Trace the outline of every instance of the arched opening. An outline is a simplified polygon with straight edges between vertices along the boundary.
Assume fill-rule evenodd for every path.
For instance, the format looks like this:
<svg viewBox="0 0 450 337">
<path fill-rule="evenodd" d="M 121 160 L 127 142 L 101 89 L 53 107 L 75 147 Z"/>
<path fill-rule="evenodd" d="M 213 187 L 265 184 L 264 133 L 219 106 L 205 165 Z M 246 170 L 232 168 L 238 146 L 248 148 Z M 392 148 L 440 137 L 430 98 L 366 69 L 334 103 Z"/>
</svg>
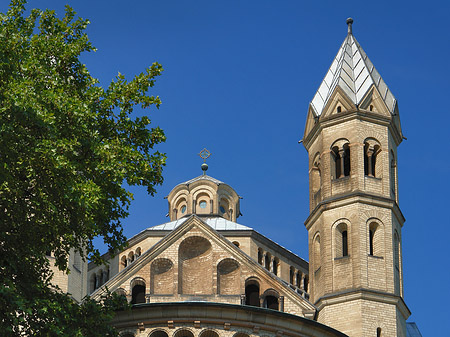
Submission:
<svg viewBox="0 0 450 337">
<path fill-rule="evenodd" d="M 213 293 L 212 286 L 213 265 L 212 264 L 212 250 L 211 243 L 205 238 L 197 236 L 193 236 L 187 238 L 180 243 L 178 254 L 178 261 L 179 265 L 178 270 L 178 278 L 179 290 L 181 294 L 204 295 Z"/>
<path fill-rule="evenodd" d="M 314 239 L 314 243 L 313 246 L 314 252 L 313 257 L 314 255 L 314 262 L 313 260 L 314 266 L 314 270 L 316 271 L 320 268 L 321 264 L 320 262 L 321 258 L 320 239 L 320 235 L 316 235 Z"/>
<path fill-rule="evenodd" d="M 174 294 L 173 286 L 174 288 L 173 269 L 173 264 L 171 260 L 164 258 L 159 258 L 152 262 L 150 270 L 151 270 L 150 281 L 150 293 L 159 295 L 166 294 Z"/>
<path fill-rule="evenodd" d="M 219 263 L 217 267 L 218 283 L 218 293 L 222 295 L 235 295 L 240 293 L 240 267 L 238 262 L 232 259 L 228 258 L 223 260 Z"/>
<path fill-rule="evenodd" d="M 273 262 L 272 271 L 275 275 L 278 275 L 278 270 L 279 260 L 278 258 L 274 258 Z"/>
<path fill-rule="evenodd" d="M 129 263 L 130 263 L 134 262 L 135 258 L 133 251 L 132 253 L 131 251 L 128 255 L 128 259 Z"/>
<path fill-rule="evenodd" d="M 391 150 L 390 167 L 390 180 L 391 194 L 394 198 L 396 195 L 396 162 L 395 157 L 393 152 Z"/>
<path fill-rule="evenodd" d="M 338 106 L 336 110 L 337 114 L 338 113 L 342 112 L 342 110 L 341 106 Z"/>
<path fill-rule="evenodd" d="M 270 270 L 271 254 L 267 252 L 266 251 L 265 260 L 264 258 L 265 264 L 265 268 L 270 271 Z"/>
<path fill-rule="evenodd" d="M 293 285 L 294 285 L 294 278 L 295 272 L 295 268 L 291 266 L 290 269 L 289 283 Z"/>
<path fill-rule="evenodd" d="M 255 280 L 249 280 L 246 282 L 245 293 L 245 304 L 251 306 L 259 307 L 260 306 L 260 302 L 259 293 L 260 292 L 259 283 Z"/>
<path fill-rule="evenodd" d="M 279 310 L 279 295 L 276 291 L 272 289 L 269 289 L 265 291 L 263 295 L 264 300 L 263 303 L 263 307 L 266 308 L 275 310 Z"/>
<path fill-rule="evenodd" d="M 263 253 L 261 248 L 259 248 L 258 251 L 258 262 L 261 266 L 263 263 Z"/>
<path fill-rule="evenodd" d="M 132 297 L 131 304 L 135 304 L 144 303 L 146 302 L 145 298 L 145 294 L 146 288 L 145 283 L 143 279 L 139 278 L 140 279 L 134 279 L 131 284 L 132 286 Z"/>
<path fill-rule="evenodd" d="M 135 257 L 137 258 L 141 256 L 141 249 L 142 248 L 138 247 L 135 252 Z"/>
<path fill-rule="evenodd" d="M 302 274 L 300 271 L 297 271 L 296 276 L 296 286 L 297 288 L 301 288 L 301 284 Z"/>
<path fill-rule="evenodd" d="M 377 329 L 377 337 L 381 337 L 382 336 L 381 332 L 381 328 L 379 326 Z"/>
<path fill-rule="evenodd" d="M 194 337 L 194 334 L 189 330 L 185 329 L 181 329 L 177 331 L 174 335 L 174 337 Z"/>
<path fill-rule="evenodd" d="M 160 330 L 156 330 L 152 332 L 149 336 L 150 337 L 168 337 L 168 334 L 164 331 Z"/>
<path fill-rule="evenodd" d="M 218 333 L 212 330 L 204 330 L 200 333 L 199 337 L 219 337 Z"/>
<path fill-rule="evenodd" d="M 374 254 L 374 245 L 373 241 L 374 237 L 374 231 L 371 229 L 369 229 L 369 255 L 373 256 Z"/>
<path fill-rule="evenodd" d="M 377 157 L 381 150 L 379 145 L 375 142 L 377 141 L 372 139 L 367 142 L 364 143 L 364 175 L 372 177 L 376 177 L 380 174 L 377 171 Z"/>
<path fill-rule="evenodd" d="M 235 246 L 239 248 L 240 245 L 238 241 L 233 241 L 233 243 Z"/>
<path fill-rule="evenodd" d="M 305 276 L 303 284 L 303 290 L 306 292 L 308 292 L 308 285 L 309 281 L 308 276 Z"/>
<path fill-rule="evenodd" d="M 341 140 L 334 143 L 337 145 L 333 145 L 331 149 L 331 171 L 333 179 L 337 179 L 345 177 L 350 175 L 351 168 L 350 163 L 351 163 L 350 158 L 351 152 L 350 154 L 350 149 L 349 144 L 347 140 Z"/>
<path fill-rule="evenodd" d="M 196 214 L 210 214 L 211 212 L 210 202 L 210 198 L 208 194 L 206 193 L 199 193 L 196 197 Z"/>
<path fill-rule="evenodd" d="M 124 255 L 123 257 L 122 255 L 121 262 L 121 268 L 123 269 L 127 267 L 128 263 L 127 257 Z"/>
<path fill-rule="evenodd" d="M 349 255 L 348 231 L 347 225 L 346 223 L 340 223 L 340 224 L 336 226 L 335 235 L 335 256 L 336 258 L 345 257 Z"/>
</svg>

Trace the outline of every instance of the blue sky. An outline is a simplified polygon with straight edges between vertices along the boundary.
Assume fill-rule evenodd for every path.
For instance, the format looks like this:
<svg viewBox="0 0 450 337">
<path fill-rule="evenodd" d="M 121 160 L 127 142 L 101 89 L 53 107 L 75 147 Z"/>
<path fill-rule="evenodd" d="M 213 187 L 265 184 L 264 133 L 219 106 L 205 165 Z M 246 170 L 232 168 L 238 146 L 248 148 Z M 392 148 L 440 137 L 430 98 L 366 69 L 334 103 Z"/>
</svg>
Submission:
<svg viewBox="0 0 450 337">
<path fill-rule="evenodd" d="M 450 69 L 449 19 L 450 5 L 445 1 L 246 1 L 151 1 L 73 0 L 31 1 L 29 7 L 55 8 L 62 15 L 64 3 L 69 3 L 81 17 L 92 20 L 87 31 L 98 52 L 82 56 L 92 74 L 105 86 L 119 72 L 130 78 L 157 60 L 166 69 L 151 92 L 164 101 L 160 109 L 149 111 L 152 122 L 165 130 L 168 141 L 157 148 L 168 155 L 167 166 L 164 171 L 165 181 L 154 198 L 148 197 L 143 189 L 136 189 L 130 217 L 124 221 L 125 234 L 129 237 L 146 228 L 166 221 L 167 201 L 163 199 L 175 185 L 201 174 L 199 152 L 204 146 L 211 151 L 208 174 L 231 185 L 244 198 L 241 202 L 242 216 L 238 222 L 253 228 L 308 260 L 307 233 L 303 223 L 308 214 L 307 152 L 297 141 L 302 138 L 308 105 L 346 35 L 346 17 L 354 17 L 353 33 L 399 102 L 403 133 L 408 138 L 398 149 L 400 207 L 407 220 L 402 231 L 405 299 L 412 313 L 410 320 L 416 322 L 424 336 L 444 336 L 443 323 L 448 315 L 450 268 L 446 253 L 449 246 L 450 222 L 445 212 L 449 201 L 450 153 L 447 145 L 450 121 L 448 104 Z M 6 1 L 0 5 L 2 13 L 7 9 Z"/>
</svg>

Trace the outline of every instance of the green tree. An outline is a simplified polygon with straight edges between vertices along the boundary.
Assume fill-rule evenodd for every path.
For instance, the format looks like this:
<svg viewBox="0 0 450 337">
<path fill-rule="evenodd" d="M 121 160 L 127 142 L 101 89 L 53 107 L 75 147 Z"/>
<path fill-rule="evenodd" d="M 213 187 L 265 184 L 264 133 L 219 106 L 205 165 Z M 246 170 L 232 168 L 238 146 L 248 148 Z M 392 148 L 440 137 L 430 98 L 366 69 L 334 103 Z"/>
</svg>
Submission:
<svg viewBox="0 0 450 337">
<path fill-rule="evenodd" d="M 51 273 L 46 251 L 54 254 L 56 265 L 62 270 L 67 270 L 67 258 L 71 248 L 99 263 L 102 259 L 91 241 L 100 235 L 112 253 L 123 247 L 125 243 L 120 220 L 128 215 L 127 210 L 134 195 L 123 186 L 145 185 L 149 194 L 155 194 L 155 186 L 162 183 L 162 168 L 165 164 L 165 155 L 154 150 L 155 145 L 166 140 L 161 128 L 149 128 L 150 121 L 147 116 L 135 117 L 134 108 L 160 107 L 160 97 L 149 96 L 148 91 L 162 71 L 161 65 L 154 63 L 144 72 L 129 80 L 119 73 L 106 89 L 102 88 L 80 60 L 80 53 L 95 51 L 85 32 L 88 21 L 77 17 L 71 8 L 67 7 L 63 18 L 58 18 L 54 11 L 33 9 L 25 14 L 26 0 L 12 0 L 8 11 L 0 15 L 0 330 L 7 335 L 92 335 L 113 333 L 106 323 L 111 317 L 113 305 L 100 305 L 88 299 L 81 307 L 50 285 Z M 111 296 L 102 303 L 117 304 L 117 298 Z"/>
</svg>

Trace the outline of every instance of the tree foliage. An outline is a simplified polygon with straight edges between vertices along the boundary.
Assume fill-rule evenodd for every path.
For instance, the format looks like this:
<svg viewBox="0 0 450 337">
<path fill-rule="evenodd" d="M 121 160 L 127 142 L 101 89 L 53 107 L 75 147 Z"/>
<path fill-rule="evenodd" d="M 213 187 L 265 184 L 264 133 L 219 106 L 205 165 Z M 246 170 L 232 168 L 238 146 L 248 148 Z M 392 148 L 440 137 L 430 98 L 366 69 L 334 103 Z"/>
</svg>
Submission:
<svg viewBox="0 0 450 337">
<path fill-rule="evenodd" d="M 149 194 L 155 194 L 155 186 L 162 183 L 162 168 L 165 164 L 165 155 L 154 150 L 155 145 L 166 140 L 163 131 L 158 127 L 150 128 L 150 119 L 145 115 L 138 117 L 133 112 L 136 107 L 147 108 L 160 106 L 160 98 L 147 93 L 163 70 L 160 64 L 154 63 L 144 72 L 129 80 L 119 73 L 106 89 L 102 88 L 80 60 L 81 53 L 95 51 L 85 32 L 88 21 L 77 17 L 72 9 L 67 6 L 64 17 L 59 19 L 54 11 L 33 9 L 27 15 L 25 10 L 26 0 L 12 0 L 7 13 L 0 13 L 0 303 L 0 330 L 33 335 L 77 335 L 78 331 L 64 332 L 42 327 L 61 327 L 61 322 L 76 326 L 69 321 L 81 319 L 96 308 L 99 319 L 92 323 L 100 324 L 110 314 L 107 307 L 94 304 L 89 299 L 81 306 L 76 305 L 64 295 L 50 287 L 51 270 L 45 254 L 51 250 L 58 268 L 68 270 L 67 258 L 71 250 L 78 251 L 84 257 L 90 256 L 97 262 L 101 262 L 100 253 L 94 248 L 92 240 L 99 235 L 113 252 L 123 247 L 125 243 L 120 220 L 128 215 L 127 211 L 133 196 L 124 186 L 145 185 Z"/>
</svg>

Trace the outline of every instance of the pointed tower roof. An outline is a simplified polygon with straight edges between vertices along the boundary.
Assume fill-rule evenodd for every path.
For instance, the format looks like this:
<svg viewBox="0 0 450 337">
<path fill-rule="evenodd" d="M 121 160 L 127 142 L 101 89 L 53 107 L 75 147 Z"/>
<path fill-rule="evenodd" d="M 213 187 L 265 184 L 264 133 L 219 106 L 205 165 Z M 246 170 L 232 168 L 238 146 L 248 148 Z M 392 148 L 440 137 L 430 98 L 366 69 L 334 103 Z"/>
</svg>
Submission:
<svg viewBox="0 0 450 337">
<path fill-rule="evenodd" d="M 395 98 L 361 47 L 352 33 L 352 27 L 353 19 L 347 19 L 348 29 L 348 34 L 341 46 L 333 62 L 319 88 L 310 104 L 316 116 L 320 116 L 337 85 L 341 88 L 355 105 L 359 105 L 373 84 L 377 88 L 380 94 L 391 114 L 394 114 L 396 103 Z"/>
</svg>

